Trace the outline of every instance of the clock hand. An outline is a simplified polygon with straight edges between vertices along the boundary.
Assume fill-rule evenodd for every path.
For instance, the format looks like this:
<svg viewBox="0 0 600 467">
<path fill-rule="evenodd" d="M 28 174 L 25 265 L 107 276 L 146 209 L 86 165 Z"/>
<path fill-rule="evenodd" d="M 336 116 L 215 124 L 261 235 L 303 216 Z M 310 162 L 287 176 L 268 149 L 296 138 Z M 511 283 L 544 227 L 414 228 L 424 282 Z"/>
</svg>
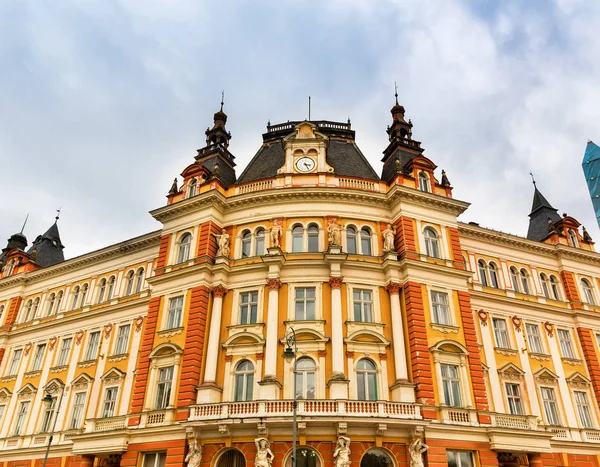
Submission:
<svg viewBox="0 0 600 467">
<path fill-rule="evenodd" d="M 311 168 L 310 164 L 309 164 L 305 162 L 304 164 L 307 169 L 310 170 Z"/>
</svg>

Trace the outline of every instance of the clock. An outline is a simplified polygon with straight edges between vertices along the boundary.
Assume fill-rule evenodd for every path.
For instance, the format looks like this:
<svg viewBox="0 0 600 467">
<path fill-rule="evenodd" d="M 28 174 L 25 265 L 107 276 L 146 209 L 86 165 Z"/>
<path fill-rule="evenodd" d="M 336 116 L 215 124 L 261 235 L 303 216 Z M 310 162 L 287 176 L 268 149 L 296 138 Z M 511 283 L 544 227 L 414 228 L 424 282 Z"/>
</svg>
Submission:
<svg viewBox="0 0 600 467">
<path fill-rule="evenodd" d="M 316 165 L 315 160 L 309 157 L 304 156 L 296 160 L 295 165 L 296 169 L 300 172 L 308 173 L 309 172 L 313 171 Z"/>
</svg>

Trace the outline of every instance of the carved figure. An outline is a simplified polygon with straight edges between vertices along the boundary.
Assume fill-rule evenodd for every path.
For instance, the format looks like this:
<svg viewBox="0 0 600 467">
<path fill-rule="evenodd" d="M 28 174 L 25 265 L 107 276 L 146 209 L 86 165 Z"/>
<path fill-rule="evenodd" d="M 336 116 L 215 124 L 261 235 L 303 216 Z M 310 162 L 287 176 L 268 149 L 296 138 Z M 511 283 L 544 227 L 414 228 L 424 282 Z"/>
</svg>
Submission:
<svg viewBox="0 0 600 467">
<path fill-rule="evenodd" d="M 193 443 L 191 440 L 188 446 L 188 453 L 185 459 L 188 467 L 199 467 L 201 460 L 201 448 L 198 444 L 197 438 L 193 438 Z"/>
<path fill-rule="evenodd" d="M 557 233 L 557 230 L 553 222 L 549 217 L 547 221 L 548 223 L 548 232 L 551 233 Z"/>
<path fill-rule="evenodd" d="M 343 226 L 335 221 L 331 221 L 327 228 L 329 236 L 328 237 L 329 245 L 341 246 L 341 238 L 342 234 Z"/>
<path fill-rule="evenodd" d="M 394 243 L 396 231 L 396 226 L 392 226 L 392 224 L 388 224 L 386 229 L 382 233 L 384 242 L 384 246 L 383 250 L 386 252 L 391 252 L 395 251 Z"/>
<path fill-rule="evenodd" d="M 257 453 L 255 459 L 255 467 L 270 467 L 272 462 L 274 458 L 274 455 L 270 449 L 270 444 L 267 438 L 255 438 L 255 444 L 257 449 Z"/>
<path fill-rule="evenodd" d="M 228 257 L 230 253 L 230 235 L 223 228 L 221 234 L 213 234 L 217 240 L 218 246 L 217 256 L 223 256 Z"/>
<path fill-rule="evenodd" d="M 410 467 L 423 467 L 424 465 L 422 457 L 422 454 L 426 452 L 429 448 L 429 446 L 423 443 L 423 442 L 420 438 L 416 438 L 409 446 L 410 462 Z"/>
<path fill-rule="evenodd" d="M 592 242 L 592 239 L 585 227 L 583 227 L 583 237 L 584 241 L 588 242 Z"/>
<path fill-rule="evenodd" d="M 349 447 L 351 439 L 345 436 L 339 436 L 338 439 L 335 451 L 334 452 L 335 463 L 335 467 L 349 467 L 351 463 L 350 456 L 351 452 Z"/>
<path fill-rule="evenodd" d="M 280 238 L 282 234 L 282 228 L 280 224 L 278 222 L 276 218 L 273 222 L 273 224 L 270 229 L 270 247 L 280 247 Z"/>
</svg>

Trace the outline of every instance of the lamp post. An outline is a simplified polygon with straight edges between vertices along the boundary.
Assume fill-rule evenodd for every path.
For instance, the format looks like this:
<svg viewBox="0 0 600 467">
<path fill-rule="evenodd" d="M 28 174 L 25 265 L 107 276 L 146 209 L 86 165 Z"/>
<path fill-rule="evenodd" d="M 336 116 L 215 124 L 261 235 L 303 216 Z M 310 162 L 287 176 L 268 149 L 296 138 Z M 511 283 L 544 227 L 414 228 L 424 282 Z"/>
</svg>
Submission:
<svg viewBox="0 0 600 467">
<path fill-rule="evenodd" d="M 42 467 L 46 467 L 47 462 L 54 433 L 64 393 L 64 386 L 62 386 L 61 391 L 60 397 L 57 401 L 57 407 L 56 412 L 54 415 L 54 419 L 50 433 L 48 442 Z M 47 392 L 42 401 L 47 404 L 52 404 L 53 398 L 50 392 Z"/>
<path fill-rule="evenodd" d="M 293 434 L 292 461 L 292 467 L 296 467 L 297 422 L 297 367 L 297 346 L 296 337 L 294 329 L 290 327 L 286 334 L 286 347 L 283 356 L 289 364 L 293 358 Z"/>
</svg>

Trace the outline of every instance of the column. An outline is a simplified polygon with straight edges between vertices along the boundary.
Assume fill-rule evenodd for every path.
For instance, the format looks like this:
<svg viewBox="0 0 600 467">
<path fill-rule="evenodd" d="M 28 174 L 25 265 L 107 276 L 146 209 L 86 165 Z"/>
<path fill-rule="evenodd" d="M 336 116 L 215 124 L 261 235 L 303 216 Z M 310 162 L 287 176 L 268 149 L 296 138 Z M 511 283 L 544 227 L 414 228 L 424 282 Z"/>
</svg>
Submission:
<svg viewBox="0 0 600 467">
<path fill-rule="evenodd" d="M 544 467 L 541 454 L 537 453 L 531 453 L 527 454 L 529 462 L 529 466 L 532 467 Z"/>
<path fill-rule="evenodd" d="M 331 313 L 332 333 L 331 337 L 332 347 L 332 377 L 329 382 L 330 388 L 330 394 L 332 399 L 348 399 L 348 381 L 345 376 L 344 367 L 344 353 L 343 330 L 341 287 L 344 279 L 340 276 L 331 276 L 329 282 L 331 289 Z"/>
<path fill-rule="evenodd" d="M 395 374 L 397 382 L 408 382 L 408 377 L 403 322 L 400 305 L 399 294 L 400 284 L 391 282 L 386 287 L 386 291 L 390 294 L 391 313 L 393 344 Z"/>
<path fill-rule="evenodd" d="M 279 319 L 278 315 L 279 295 L 279 290 L 282 284 L 279 278 L 267 278 L 267 284 L 269 292 L 268 297 L 268 314 L 266 330 L 266 343 L 264 367 L 264 376 L 261 382 L 261 399 L 278 399 L 281 386 L 276 376 L 278 353 L 278 333 Z"/>
</svg>

